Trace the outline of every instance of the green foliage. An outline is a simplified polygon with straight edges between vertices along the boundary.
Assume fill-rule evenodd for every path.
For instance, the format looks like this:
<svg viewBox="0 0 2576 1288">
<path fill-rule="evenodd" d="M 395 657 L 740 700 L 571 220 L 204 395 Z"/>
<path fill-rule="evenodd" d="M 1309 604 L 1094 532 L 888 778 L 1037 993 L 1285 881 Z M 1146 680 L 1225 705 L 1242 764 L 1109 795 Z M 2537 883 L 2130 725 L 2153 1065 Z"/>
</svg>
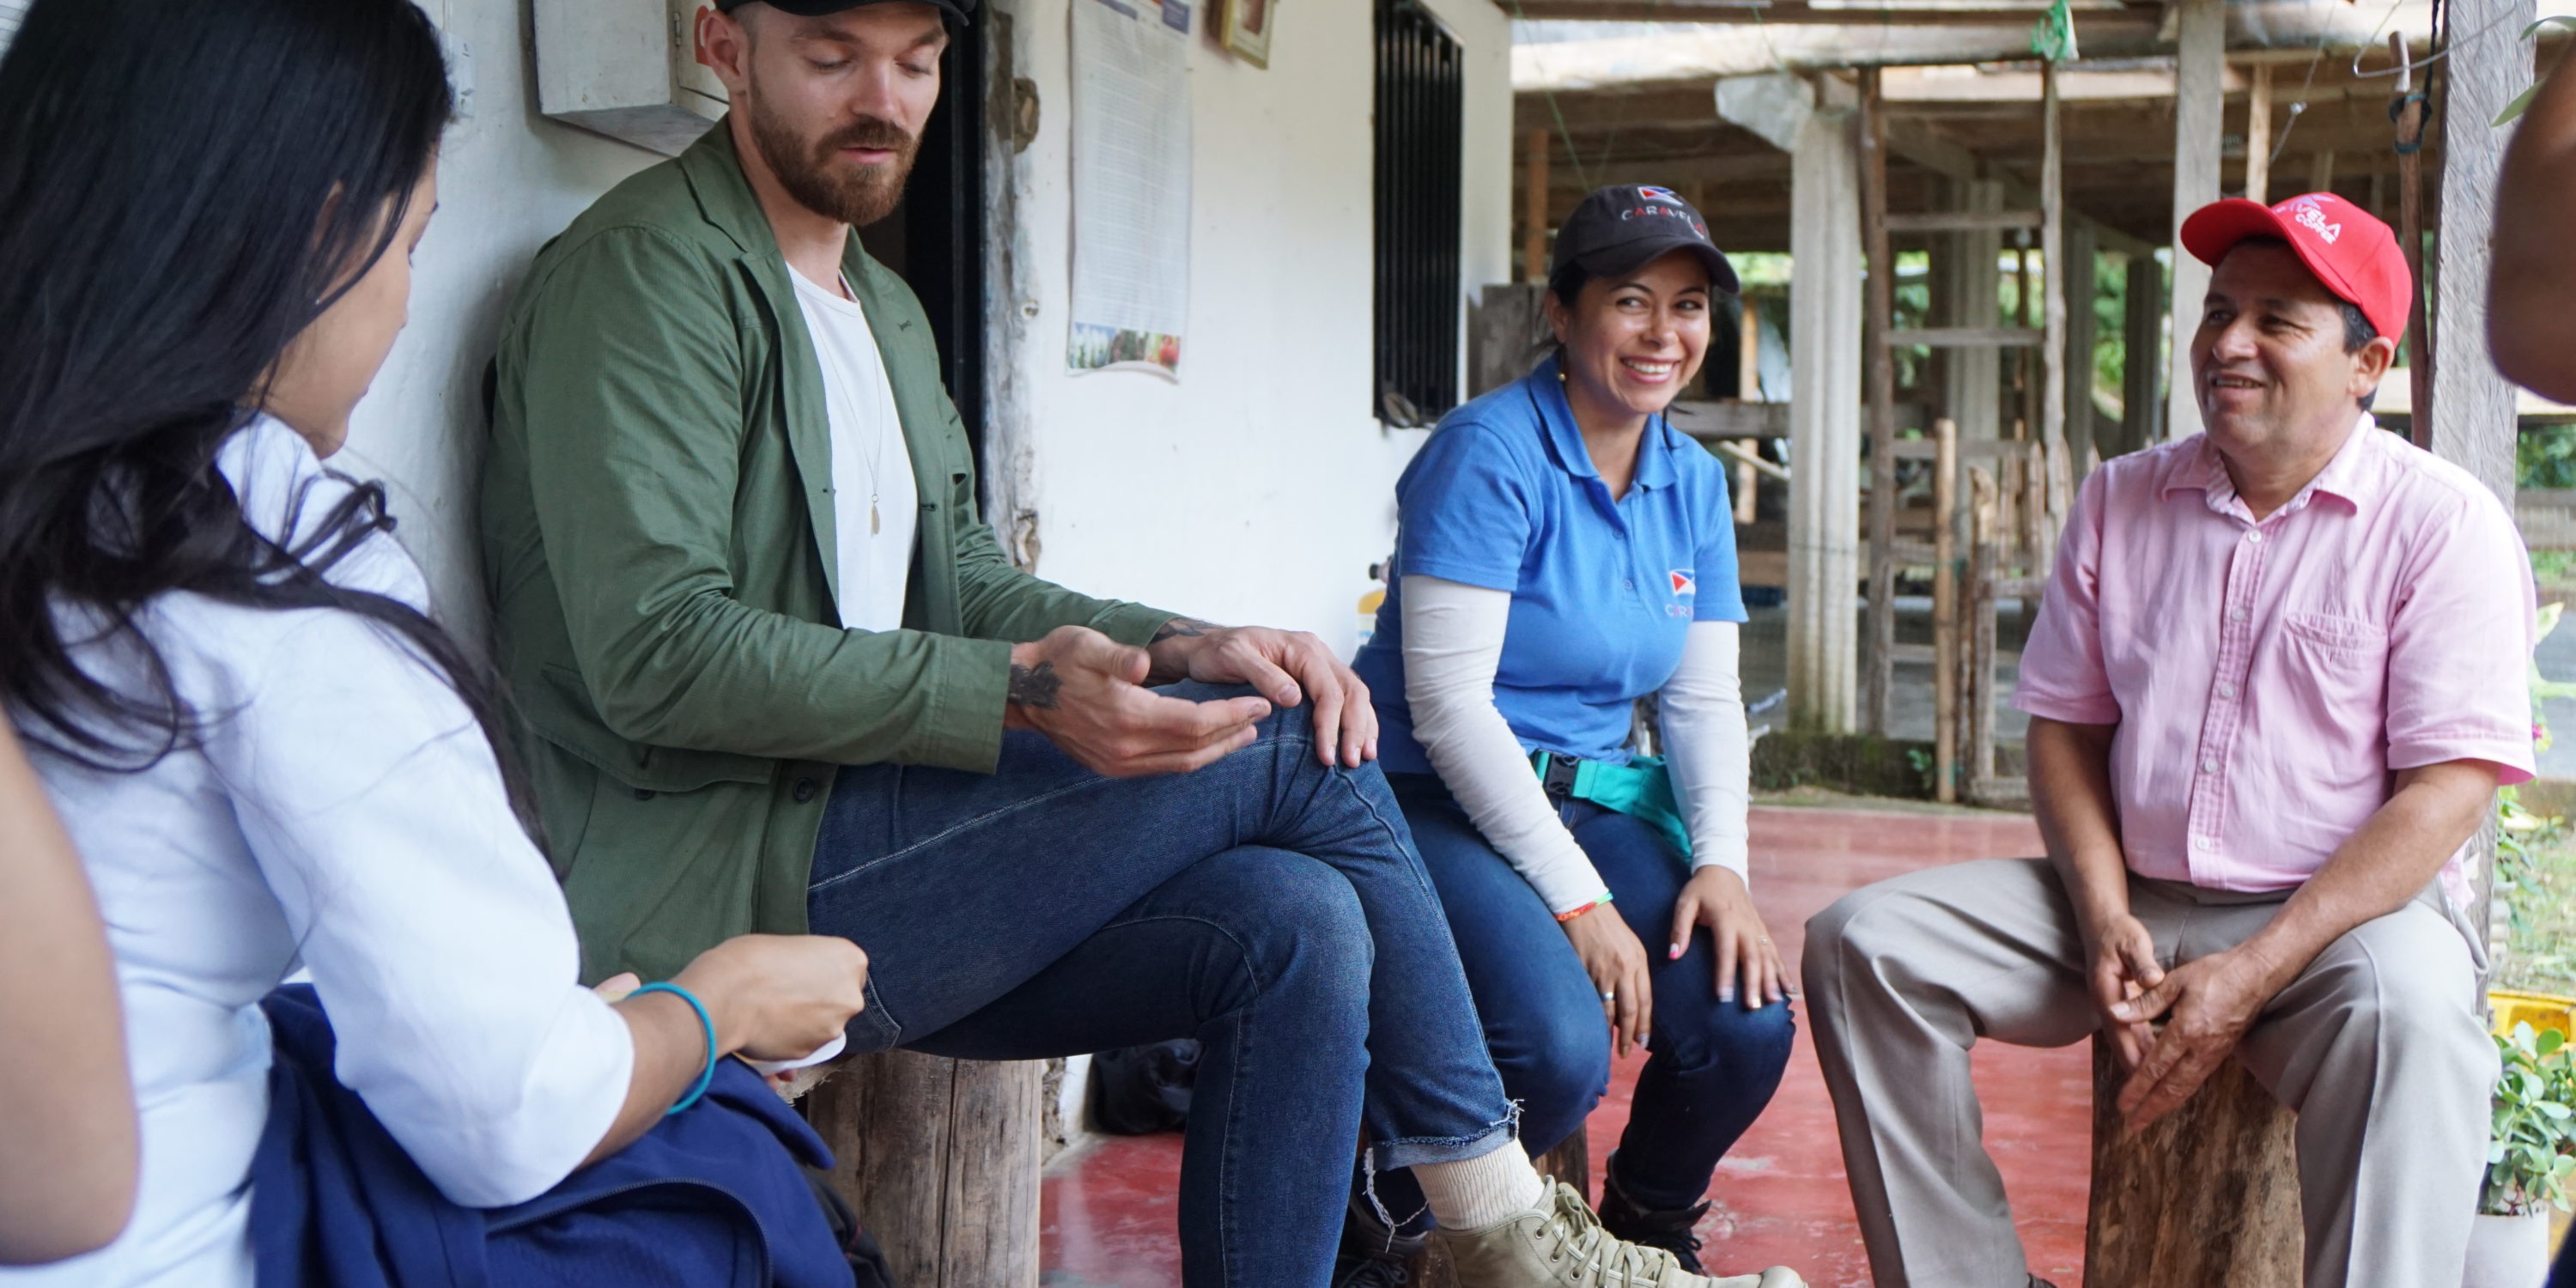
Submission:
<svg viewBox="0 0 2576 1288">
<path fill-rule="evenodd" d="M 2529 556 L 2535 581 L 2545 589 L 2552 584 L 2563 584 L 2576 577 L 2576 551 L 2556 550 L 2531 550 Z"/>
<path fill-rule="evenodd" d="M 2571 1211 L 2570 1179 L 2576 1175 L 2576 1097 L 2576 1063 L 2572 1063 L 2565 1035 L 2555 1030 L 2534 1031 L 2528 1023 L 2517 1023 L 2511 1033 L 2495 1037 L 2503 1072 L 2494 1096 L 2487 1176 L 2480 1211 L 2495 1215 L 2524 1215 L 2540 1211 L 2545 1205 Z"/>
<path fill-rule="evenodd" d="M 2576 423 L 2533 427 L 2517 435 L 2518 487 L 2530 489 L 2576 489 Z"/>
<path fill-rule="evenodd" d="M 2498 793 L 2495 907 L 2504 920 L 2505 948 L 2495 967 L 2498 985 L 2547 992 L 2576 992 L 2576 845 L 2571 845 L 2566 820 L 2526 808 L 2519 788 L 2503 788 Z M 2535 743 L 2540 752 L 2550 747 L 2550 733 L 2540 713 L 2548 699 L 2576 696 L 2576 684 L 2550 680 L 2533 663 L 2530 673 Z M 2545 639 L 2559 624 L 2561 606 L 2553 603 L 2542 610 L 2537 620 L 2537 636 Z"/>
</svg>

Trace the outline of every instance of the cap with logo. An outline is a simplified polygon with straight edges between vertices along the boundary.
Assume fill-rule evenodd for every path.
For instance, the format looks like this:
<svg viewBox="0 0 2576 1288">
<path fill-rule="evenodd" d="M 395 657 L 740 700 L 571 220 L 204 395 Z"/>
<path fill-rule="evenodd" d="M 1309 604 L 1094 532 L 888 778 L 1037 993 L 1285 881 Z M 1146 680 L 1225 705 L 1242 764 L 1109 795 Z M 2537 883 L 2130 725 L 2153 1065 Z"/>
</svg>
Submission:
<svg viewBox="0 0 2576 1288">
<path fill-rule="evenodd" d="M 1710 239 L 1706 222 L 1695 208 L 1668 188 L 1652 185 L 1616 185 L 1599 188 L 1583 199 L 1557 232 L 1550 277 L 1573 264 L 1595 278 L 1625 275 L 1672 251 L 1688 250 L 1704 262 L 1714 288 L 1731 294 L 1739 290 L 1739 280 L 1729 261 Z"/>
<path fill-rule="evenodd" d="M 2197 210 L 2182 224 L 2180 242 L 2193 256 L 2215 267 L 2236 245 L 2250 238 L 2272 237 L 2284 240 L 2326 290 L 2359 308 L 2379 334 L 2395 340 L 2403 337 L 2409 314 L 2414 282 L 2396 236 L 2385 223 L 2332 193 L 2310 193 L 2268 207 L 2244 198 L 2223 200 Z"/>
<path fill-rule="evenodd" d="M 871 4 L 897 2 L 897 0 L 758 0 L 787 13 L 808 17 L 820 17 Z M 948 16 L 961 21 L 971 17 L 976 0 L 912 0 L 941 9 Z M 738 9 L 755 0 L 716 0 L 716 7 L 726 13 Z"/>
</svg>

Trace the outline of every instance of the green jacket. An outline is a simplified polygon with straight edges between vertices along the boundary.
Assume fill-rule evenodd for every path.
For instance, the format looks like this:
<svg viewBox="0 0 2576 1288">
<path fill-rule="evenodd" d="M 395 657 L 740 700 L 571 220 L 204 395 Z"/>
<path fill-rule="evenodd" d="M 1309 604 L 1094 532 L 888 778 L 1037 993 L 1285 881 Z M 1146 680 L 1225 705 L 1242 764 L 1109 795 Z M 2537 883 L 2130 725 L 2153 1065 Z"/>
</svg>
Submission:
<svg viewBox="0 0 2576 1288">
<path fill-rule="evenodd" d="M 927 319 L 910 289 L 851 240 L 843 265 L 883 355 L 920 495 L 919 538 L 902 631 L 868 633 L 838 627 L 829 433 L 820 369 L 780 251 L 721 124 L 681 156 L 621 183 L 540 251 L 507 319 L 494 365 L 492 432 L 481 500 L 482 553 L 495 613 L 497 661 L 532 736 L 523 741 L 551 853 L 581 936 L 586 979 L 629 969 L 660 979 L 732 934 L 804 932 L 807 878 L 823 810 L 839 765 L 898 762 L 991 773 L 1002 735 L 1010 645 L 1076 623 L 1140 644 L 1173 615 L 1072 593 L 1014 569 L 979 516 L 969 446 L 942 382 Z"/>
</svg>

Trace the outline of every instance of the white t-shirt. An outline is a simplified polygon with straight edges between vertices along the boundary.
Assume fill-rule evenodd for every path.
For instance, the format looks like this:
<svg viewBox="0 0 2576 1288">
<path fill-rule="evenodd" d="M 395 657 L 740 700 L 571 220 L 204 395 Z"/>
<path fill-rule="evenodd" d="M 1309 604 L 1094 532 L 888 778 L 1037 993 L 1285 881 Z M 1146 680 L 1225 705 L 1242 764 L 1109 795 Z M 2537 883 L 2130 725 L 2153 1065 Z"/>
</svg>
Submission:
<svg viewBox="0 0 2576 1288">
<path fill-rule="evenodd" d="M 175 591 L 152 600 L 137 617 L 181 695 L 211 723 L 202 740 L 137 773 L 100 772 L 39 752 L 34 760 L 85 864 L 115 953 L 141 1130 L 141 1185 L 132 1224 L 107 1250 L 49 1267 L 0 1271 L 0 1288 L 250 1288 L 248 1169 L 268 1112 L 269 1031 L 257 1001 L 300 967 L 308 971 L 337 1029 L 337 1073 L 451 1199 L 492 1207 L 532 1199 L 567 1176 L 606 1132 L 627 1094 L 634 1050 L 623 1020 L 580 983 L 575 929 L 551 869 L 512 816 L 492 748 L 463 702 L 386 631 L 340 609 L 260 610 Z M 288 546 L 348 493 L 290 428 L 265 417 L 227 439 L 216 458 L 253 526 Z M 426 605 L 427 583 L 402 549 L 380 532 L 326 573 L 333 582 Z M 142 662 L 130 647 L 96 643 L 75 649 L 79 663 L 102 681 L 141 693 Z"/>
<path fill-rule="evenodd" d="M 918 519 L 918 494 L 899 417 L 881 355 L 862 307 L 832 289 L 813 282 L 789 267 L 821 370 L 829 420 L 837 539 L 838 611 L 844 629 L 883 631 L 901 628 Z"/>
</svg>

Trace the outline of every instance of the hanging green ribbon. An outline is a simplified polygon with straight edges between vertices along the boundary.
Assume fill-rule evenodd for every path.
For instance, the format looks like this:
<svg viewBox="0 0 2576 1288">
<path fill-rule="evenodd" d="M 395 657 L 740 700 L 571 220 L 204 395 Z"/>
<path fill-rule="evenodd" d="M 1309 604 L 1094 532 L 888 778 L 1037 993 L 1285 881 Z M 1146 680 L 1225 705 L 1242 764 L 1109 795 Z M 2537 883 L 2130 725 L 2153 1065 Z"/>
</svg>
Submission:
<svg viewBox="0 0 2576 1288">
<path fill-rule="evenodd" d="M 2034 26 L 2029 43 L 2030 51 L 2041 59 L 2062 64 L 2077 58 L 2077 43 L 2069 0 L 2056 0 Z"/>
</svg>

